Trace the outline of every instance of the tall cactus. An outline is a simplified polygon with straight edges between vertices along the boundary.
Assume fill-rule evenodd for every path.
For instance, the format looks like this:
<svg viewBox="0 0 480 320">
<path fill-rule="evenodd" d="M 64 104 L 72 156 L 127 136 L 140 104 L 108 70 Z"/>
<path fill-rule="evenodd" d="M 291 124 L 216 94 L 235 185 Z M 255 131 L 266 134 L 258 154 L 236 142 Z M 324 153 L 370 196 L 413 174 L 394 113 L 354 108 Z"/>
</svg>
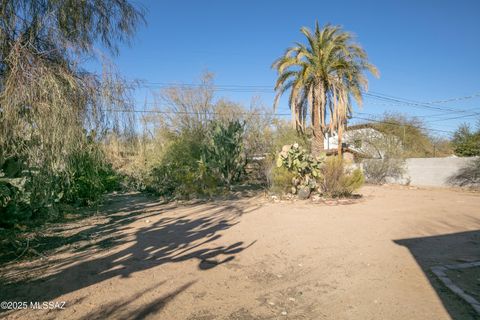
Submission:
<svg viewBox="0 0 480 320">
<path fill-rule="evenodd" d="M 207 144 L 205 149 L 204 158 L 207 165 L 213 174 L 217 176 L 225 186 L 230 187 L 232 183 L 239 181 L 245 170 L 246 161 L 243 138 L 244 132 L 244 124 L 239 121 L 231 121 L 225 124 L 221 122 L 214 122 L 210 131 Z"/>
</svg>

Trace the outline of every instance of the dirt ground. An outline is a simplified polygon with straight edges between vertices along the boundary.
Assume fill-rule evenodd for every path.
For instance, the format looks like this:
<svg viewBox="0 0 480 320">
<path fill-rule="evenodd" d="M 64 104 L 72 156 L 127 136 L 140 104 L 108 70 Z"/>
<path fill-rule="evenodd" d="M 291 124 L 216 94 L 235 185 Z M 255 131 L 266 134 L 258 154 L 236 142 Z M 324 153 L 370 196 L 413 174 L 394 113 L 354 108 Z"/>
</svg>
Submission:
<svg viewBox="0 0 480 320">
<path fill-rule="evenodd" d="M 195 204 L 160 204 L 142 195 L 116 195 L 101 209 L 102 214 L 74 223 L 53 226 L 45 239 L 58 246 L 44 258 L 29 262 L 6 265 L 1 270 L 0 300 L 22 302 L 65 301 L 64 309 L 31 309 L 1 311 L 0 316 L 9 319 L 299 319 L 478 319 L 471 307 L 446 289 L 430 272 L 430 266 L 480 260 L 480 193 L 440 189 L 413 189 L 405 187 L 366 187 L 361 190 L 363 197 L 348 205 L 314 204 L 308 201 L 270 203 L 263 195 L 245 199 Z M 478 274 L 472 276 L 472 281 L 480 281 Z"/>
</svg>

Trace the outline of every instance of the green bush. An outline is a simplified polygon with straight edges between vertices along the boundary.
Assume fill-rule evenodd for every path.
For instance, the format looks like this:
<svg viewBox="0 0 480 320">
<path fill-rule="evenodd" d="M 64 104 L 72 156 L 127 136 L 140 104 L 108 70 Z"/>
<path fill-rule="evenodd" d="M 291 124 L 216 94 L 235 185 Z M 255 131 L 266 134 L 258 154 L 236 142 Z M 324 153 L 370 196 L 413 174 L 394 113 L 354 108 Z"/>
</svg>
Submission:
<svg viewBox="0 0 480 320">
<path fill-rule="evenodd" d="M 98 144 L 87 138 L 84 146 L 76 150 L 68 156 L 66 164 L 57 168 L 37 167 L 27 164 L 25 160 L 13 157 L 3 160 L 0 167 L 0 225 L 11 227 L 17 224 L 27 224 L 34 221 L 37 223 L 54 220 L 60 216 L 59 205 L 65 203 L 80 205 L 89 205 L 98 201 L 104 193 L 119 189 L 120 178 L 106 161 L 105 157 Z"/>
<path fill-rule="evenodd" d="M 62 191 L 65 202 L 81 205 L 90 205 L 100 200 L 103 194 L 120 189 L 120 176 L 113 170 L 111 165 L 107 162 L 104 154 L 99 145 L 87 137 L 87 142 L 83 149 L 78 150 L 71 154 L 68 160 L 68 167 L 65 186 Z"/>
<path fill-rule="evenodd" d="M 363 169 L 365 176 L 366 182 L 374 184 L 381 184 L 386 183 L 387 178 L 391 178 L 396 179 L 402 177 L 405 171 L 405 160 L 402 159 L 385 158 L 381 159 L 366 159 L 362 161 Z"/>
<path fill-rule="evenodd" d="M 355 169 L 350 171 L 345 168 L 345 163 L 341 158 L 334 156 L 327 158 L 323 167 L 322 168 L 322 176 L 319 190 L 321 193 L 330 197 L 343 197 L 352 195 L 354 191 L 358 190 L 364 184 L 364 176 L 360 169 Z"/>
<path fill-rule="evenodd" d="M 219 122 L 213 122 L 207 136 L 207 141 L 202 156 L 201 162 L 204 166 L 205 174 L 210 174 L 219 179 L 222 184 L 228 187 L 233 183 L 239 181 L 245 172 L 246 160 L 244 152 L 244 125 L 238 121 L 231 121 L 226 124 Z"/>
<path fill-rule="evenodd" d="M 153 167 L 147 183 L 149 190 L 155 193 L 168 198 L 187 198 L 206 195 L 210 196 L 221 191 L 222 189 L 230 187 L 232 183 L 239 182 L 245 171 L 246 160 L 243 150 L 243 125 L 236 121 L 225 124 L 218 122 L 212 122 L 208 128 L 207 132 L 191 132 L 185 131 L 177 135 L 170 137 L 170 142 L 166 147 L 163 155 L 159 163 Z"/>
<path fill-rule="evenodd" d="M 307 135 L 299 133 L 296 129 L 292 127 L 291 123 L 282 121 L 275 123 L 275 125 L 269 153 L 275 157 L 278 155 L 278 151 L 282 149 L 283 146 L 292 144 L 294 141 L 308 153 L 310 153 L 310 148 L 311 144 L 308 139 Z"/>
<path fill-rule="evenodd" d="M 201 157 L 205 142 L 203 138 L 195 133 L 184 132 L 179 135 L 170 137 L 170 141 L 166 147 L 159 163 L 153 167 L 147 182 L 147 190 L 168 198 L 175 197 L 185 197 L 196 194 L 202 194 L 205 190 L 202 189 L 203 186 L 197 183 L 195 175 L 199 172 L 199 161 Z"/>
<path fill-rule="evenodd" d="M 281 167 L 273 166 L 269 175 L 269 183 L 270 189 L 273 193 L 280 194 L 292 192 L 292 179 L 294 179 L 294 174 L 286 169 L 287 168 Z"/>
<path fill-rule="evenodd" d="M 480 187 L 480 158 L 478 157 L 469 162 L 461 168 L 453 175 L 448 179 L 449 184 L 457 186 L 465 187 L 478 188 Z"/>
<path fill-rule="evenodd" d="M 466 124 L 462 124 L 456 131 L 453 136 L 452 142 L 455 154 L 458 156 L 466 157 L 475 156 L 480 156 L 480 126 L 477 130 L 473 130 Z"/>
<path fill-rule="evenodd" d="M 26 220 L 31 217 L 30 203 L 28 194 L 25 190 L 25 179 L 21 178 L 6 178 L 4 172 L 0 170 L 0 227 L 11 227 L 18 223 Z"/>
</svg>

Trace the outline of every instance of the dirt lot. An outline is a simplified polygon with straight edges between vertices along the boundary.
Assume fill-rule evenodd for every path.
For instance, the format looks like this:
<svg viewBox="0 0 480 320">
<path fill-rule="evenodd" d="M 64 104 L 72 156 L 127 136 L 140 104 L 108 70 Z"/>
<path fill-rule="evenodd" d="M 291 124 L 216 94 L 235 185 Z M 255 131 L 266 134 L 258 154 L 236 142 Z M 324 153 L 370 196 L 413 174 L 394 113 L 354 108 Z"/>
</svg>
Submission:
<svg viewBox="0 0 480 320">
<path fill-rule="evenodd" d="M 102 209 L 103 214 L 79 222 L 55 226 L 44 237 L 57 247 L 46 258 L 26 263 L 6 265 L 2 269 L 1 301 L 66 301 L 65 309 L 3 311 L 0 315 L 12 319 L 224 319 L 475 319 L 473 308 L 444 288 L 430 272 L 430 266 L 480 260 L 480 194 L 440 189 L 411 189 L 404 187 L 366 187 L 362 190 L 363 198 L 349 205 L 313 204 L 309 202 L 274 203 L 261 196 L 246 199 L 187 205 L 162 205 L 142 195 L 117 195 Z M 470 281 L 480 281 L 480 275 L 474 273 Z"/>
</svg>

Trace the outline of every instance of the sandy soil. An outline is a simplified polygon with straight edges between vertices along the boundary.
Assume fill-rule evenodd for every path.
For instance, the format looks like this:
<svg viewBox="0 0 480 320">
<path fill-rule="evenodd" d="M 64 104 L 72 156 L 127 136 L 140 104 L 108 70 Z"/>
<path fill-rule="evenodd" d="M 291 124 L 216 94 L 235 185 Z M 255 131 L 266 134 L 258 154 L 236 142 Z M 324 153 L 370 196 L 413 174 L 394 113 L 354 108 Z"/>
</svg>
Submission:
<svg viewBox="0 0 480 320">
<path fill-rule="evenodd" d="M 440 189 L 413 189 L 402 187 L 369 187 L 362 189 L 364 197 L 353 204 L 332 206 L 307 202 L 273 203 L 260 196 L 252 198 L 191 205 L 159 204 L 143 195 L 118 195 L 102 210 L 107 216 L 100 215 L 80 222 L 53 227 L 52 243 L 64 237 L 71 239 L 44 258 L 26 263 L 6 265 L 2 269 L 1 301 L 66 301 L 65 309 L 3 311 L 0 316 L 12 319 L 238 319 L 474 319 L 476 315 L 471 308 L 441 285 L 430 272 L 430 266 L 480 260 L 480 194 Z"/>
</svg>

